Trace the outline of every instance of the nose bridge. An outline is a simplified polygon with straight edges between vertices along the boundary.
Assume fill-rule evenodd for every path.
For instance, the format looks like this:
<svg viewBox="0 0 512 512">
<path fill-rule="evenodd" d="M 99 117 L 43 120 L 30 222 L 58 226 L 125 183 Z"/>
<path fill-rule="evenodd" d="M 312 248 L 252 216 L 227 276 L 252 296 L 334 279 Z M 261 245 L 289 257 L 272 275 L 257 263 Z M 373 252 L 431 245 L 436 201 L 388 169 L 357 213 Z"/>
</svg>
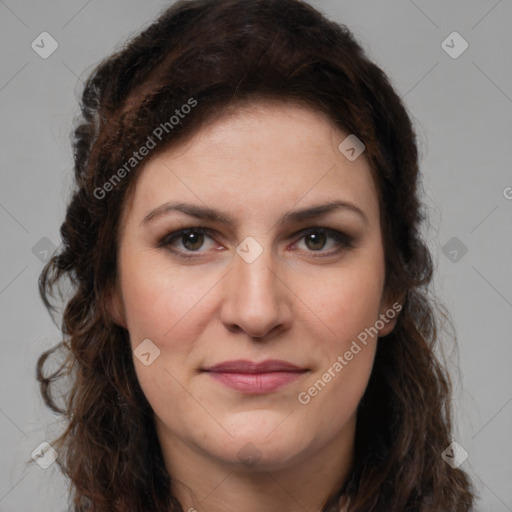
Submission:
<svg viewBox="0 0 512 512">
<path fill-rule="evenodd" d="M 276 277 L 274 269 L 275 265 L 273 261 L 274 257 L 270 248 L 262 249 L 260 253 L 258 249 L 250 244 L 245 243 L 237 248 L 237 256 L 235 262 L 235 272 L 238 283 L 242 288 L 247 287 L 248 295 L 256 295 L 252 298 L 256 298 L 261 294 L 265 295 L 267 299 L 273 297 Z M 244 250 L 248 252 L 243 253 Z"/>
<path fill-rule="evenodd" d="M 276 281 L 276 277 L 273 268 L 275 267 L 273 251 L 269 246 L 264 247 L 251 237 L 249 237 L 237 247 L 237 253 L 235 261 L 235 276 L 237 291 L 240 300 L 244 297 L 248 300 L 255 301 L 254 308 L 261 308 L 263 304 L 275 303 L 276 299 L 275 293 Z"/>
</svg>

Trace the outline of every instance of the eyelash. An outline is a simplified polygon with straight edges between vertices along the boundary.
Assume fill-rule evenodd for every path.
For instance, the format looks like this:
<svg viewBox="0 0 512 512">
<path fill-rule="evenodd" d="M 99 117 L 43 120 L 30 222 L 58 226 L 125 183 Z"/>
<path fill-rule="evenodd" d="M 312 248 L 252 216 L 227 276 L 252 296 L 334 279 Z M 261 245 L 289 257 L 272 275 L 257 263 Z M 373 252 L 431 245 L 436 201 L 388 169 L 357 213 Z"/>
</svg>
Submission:
<svg viewBox="0 0 512 512">
<path fill-rule="evenodd" d="M 326 251 L 321 250 L 315 251 L 306 251 L 313 253 L 317 252 L 324 254 L 312 256 L 315 257 L 323 257 L 332 256 L 339 253 L 343 249 L 350 249 L 354 247 L 353 242 L 353 238 L 345 233 L 330 228 L 318 227 L 303 229 L 294 236 L 300 235 L 299 241 L 311 233 L 322 233 L 336 241 L 338 248 L 334 250 Z M 198 258 L 194 253 L 201 253 L 201 251 L 192 251 L 188 250 L 184 251 L 173 249 L 170 247 L 175 240 L 178 240 L 187 234 L 191 233 L 195 233 L 212 237 L 213 232 L 209 229 L 200 227 L 190 227 L 172 232 L 164 236 L 158 243 L 157 247 L 166 249 L 180 257 L 185 259 Z"/>
</svg>

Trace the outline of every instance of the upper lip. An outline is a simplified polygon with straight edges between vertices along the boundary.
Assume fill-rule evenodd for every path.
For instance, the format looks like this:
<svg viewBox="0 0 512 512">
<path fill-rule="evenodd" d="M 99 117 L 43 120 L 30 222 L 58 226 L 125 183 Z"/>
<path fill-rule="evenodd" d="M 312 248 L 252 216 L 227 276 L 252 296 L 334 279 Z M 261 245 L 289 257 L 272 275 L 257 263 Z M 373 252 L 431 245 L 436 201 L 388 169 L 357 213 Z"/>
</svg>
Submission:
<svg viewBox="0 0 512 512">
<path fill-rule="evenodd" d="M 204 369 L 203 371 L 229 373 L 242 373 L 253 374 L 275 372 L 293 372 L 306 371 L 306 369 L 297 366 L 289 362 L 280 360 L 268 360 L 257 363 L 249 360 L 232 360 L 230 361 L 226 361 Z"/>
</svg>

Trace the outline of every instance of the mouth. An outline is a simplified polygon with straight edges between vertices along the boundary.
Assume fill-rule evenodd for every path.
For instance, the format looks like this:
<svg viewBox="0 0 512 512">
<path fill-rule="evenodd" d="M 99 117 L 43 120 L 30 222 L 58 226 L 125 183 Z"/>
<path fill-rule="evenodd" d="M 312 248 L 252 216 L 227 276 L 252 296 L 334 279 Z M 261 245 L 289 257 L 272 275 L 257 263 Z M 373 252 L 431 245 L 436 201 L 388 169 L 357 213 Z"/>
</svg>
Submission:
<svg viewBox="0 0 512 512">
<path fill-rule="evenodd" d="M 305 373 L 310 370 L 300 367 L 286 361 L 274 360 L 268 360 L 260 363 L 244 360 L 238 360 L 234 361 L 227 361 L 202 370 L 219 383 L 239 392 L 250 394 L 260 394 L 272 392 L 285 386 L 300 378 Z"/>
</svg>

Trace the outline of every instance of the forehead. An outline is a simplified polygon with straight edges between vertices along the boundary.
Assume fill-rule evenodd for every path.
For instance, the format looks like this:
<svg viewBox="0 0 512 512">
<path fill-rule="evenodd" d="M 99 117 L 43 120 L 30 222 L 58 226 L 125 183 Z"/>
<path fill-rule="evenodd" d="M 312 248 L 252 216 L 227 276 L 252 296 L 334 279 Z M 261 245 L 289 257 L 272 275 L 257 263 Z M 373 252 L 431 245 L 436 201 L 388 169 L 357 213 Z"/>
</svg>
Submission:
<svg viewBox="0 0 512 512">
<path fill-rule="evenodd" d="M 259 214 L 260 218 L 281 214 L 283 210 L 300 202 L 300 206 L 316 203 L 321 199 L 353 201 L 370 216 L 378 215 L 378 198 L 369 163 L 364 154 L 352 161 L 346 158 L 337 147 L 351 134 L 340 129 L 322 113 L 303 106 L 271 102 L 255 102 L 240 107 L 210 121 L 185 142 L 162 151 L 143 164 L 124 216 L 142 218 L 148 209 L 174 199 L 190 201 L 226 211 L 234 215 Z"/>
</svg>

